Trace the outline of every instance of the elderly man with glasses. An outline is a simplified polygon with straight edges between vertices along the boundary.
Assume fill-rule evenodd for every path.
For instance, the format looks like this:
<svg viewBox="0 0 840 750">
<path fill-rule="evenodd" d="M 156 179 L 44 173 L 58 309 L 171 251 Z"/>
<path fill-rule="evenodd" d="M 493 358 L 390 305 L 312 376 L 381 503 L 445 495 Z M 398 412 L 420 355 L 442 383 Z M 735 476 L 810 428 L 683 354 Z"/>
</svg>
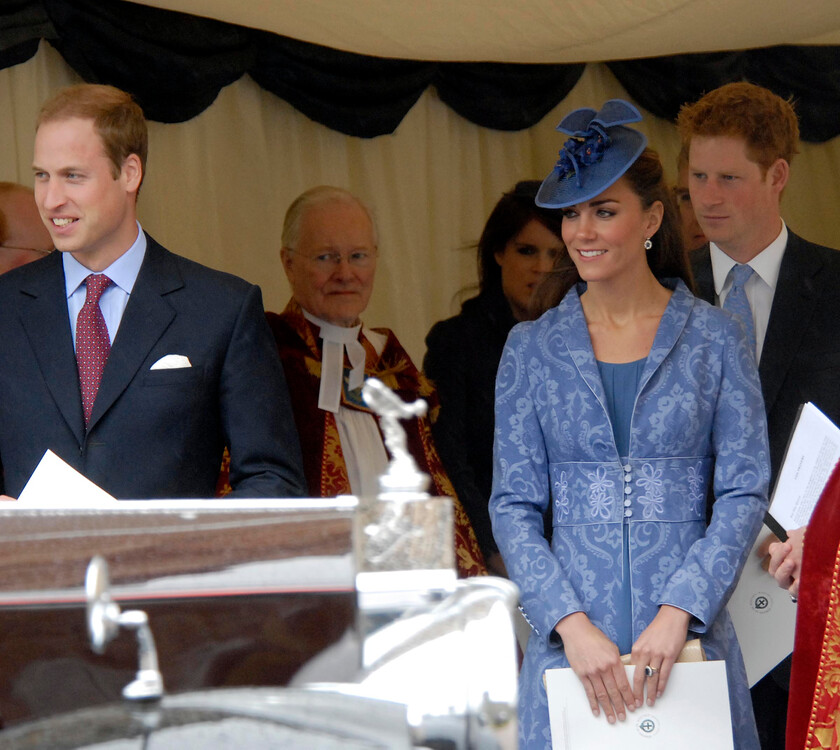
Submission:
<svg viewBox="0 0 840 750">
<path fill-rule="evenodd" d="M 369 495 L 377 491 L 376 478 L 387 466 L 388 459 L 377 419 L 361 399 L 361 388 L 366 377 L 376 376 L 405 400 L 426 399 L 436 414 L 434 389 L 415 366 L 391 330 L 366 328 L 360 319 L 372 292 L 378 254 L 376 229 L 369 210 L 357 197 L 342 189 L 322 185 L 305 192 L 290 205 L 283 224 L 281 260 L 292 290 L 292 298 L 282 314 L 266 313 L 285 369 L 302 448 L 305 472 L 310 495 L 327 497 L 343 494 Z M 483 560 L 467 518 L 444 471 L 433 443 L 428 417 L 406 422 L 409 449 L 420 467 L 433 478 L 432 492 L 455 498 L 457 558 L 461 575 L 473 575 L 484 571 Z"/>
<path fill-rule="evenodd" d="M 20 184 L 9 182 L 0 182 L 0 274 L 4 273 L 49 254 L 53 248 L 53 242 L 39 214 L 32 189 Z"/>
</svg>

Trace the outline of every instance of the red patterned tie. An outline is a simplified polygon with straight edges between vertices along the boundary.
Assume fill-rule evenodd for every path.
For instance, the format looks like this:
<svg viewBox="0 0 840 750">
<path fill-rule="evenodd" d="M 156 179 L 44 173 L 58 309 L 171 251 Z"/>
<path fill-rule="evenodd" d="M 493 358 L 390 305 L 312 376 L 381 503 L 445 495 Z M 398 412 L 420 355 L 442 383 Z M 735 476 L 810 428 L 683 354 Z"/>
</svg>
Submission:
<svg viewBox="0 0 840 750">
<path fill-rule="evenodd" d="M 110 341 L 104 318 L 99 305 L 99 300 L 103 292 L 113 282 L 107 276 L 100 274 L 91 274 L 85 279 L 86 291 L 85 302 L 77 317 L 76 336 L 76 355 L 80 381 L 85 425 L 88 425 L 106 361 L 110 351 Z"/>
</svg>

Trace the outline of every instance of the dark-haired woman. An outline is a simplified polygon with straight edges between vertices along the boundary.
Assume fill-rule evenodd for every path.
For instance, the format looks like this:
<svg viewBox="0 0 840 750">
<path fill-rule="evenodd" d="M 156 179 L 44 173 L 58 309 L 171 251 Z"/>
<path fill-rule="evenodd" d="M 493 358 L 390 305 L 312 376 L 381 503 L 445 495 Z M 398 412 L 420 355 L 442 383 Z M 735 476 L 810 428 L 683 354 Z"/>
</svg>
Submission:
<svg viewBox="0 0 840 750">
<path fill-rule="evenodd" d="M 763 519 L 769 475 L 766 421 L 754 357 L 737 320 L 692 296 L 690 279 L 677 216 L 657 155 L 645 147 L 645 136 L 625 124 L 642 118 L 630 103 L 613 99 L 600 110 L 576 110 L 558 128 L 570 135 L 556 168 L 539 189 L 538 202 L 564 210 L 562 233 L 568 253 L 550 282 L 557 304 L 537 320 L 514 327 L 504 350 L 497 379 L 494 482 L 490 508 L 494 532 L 509 574 L 521 589 L 521 605 L 532 627 L 520 679 L 520 747 L 550 748 L 548 712 L 542 676 L 546 668 L 571 667 L 582 682 L 594 714 L 613 722 L 663 695 L 675 660 L 688 638 L 700 638 L 708 658 L 726 660 L 735 748 L 759 748 L 742 656 L 725 606 Z M 543 515 L 550 508 L 554 519 L 550 544 L 543 535 Z M 635 669 L 629 681 L 619 659 L 630 652 Z M 707 526 L 706 499 L 710 482 L 716 500 Z"/>
<path fill-rule="evenodd" d="M 425 374 L 435 382 L 441 406 L 439 416 L 433 427 L 435 443 L 446 470 L 469 517 L 488 566 L 492 573 L 504 575 L 504 568 L 492 535 L 488 509 L 492 480 L 493 413 L 496 372 L 507 335 L 515 323 L 529 318 L 529 307 L 534 289 L 542 281 L 562 251 L 560 212 L 539 208 L 534 202 L 540 181 L 523 181 L 502 196 L 488 218 L 477 247 L 479 294 L 465 301 L 458 316 L 434 324 L 426 339 L 427 352 L 423 362 Z"/>
</svg>

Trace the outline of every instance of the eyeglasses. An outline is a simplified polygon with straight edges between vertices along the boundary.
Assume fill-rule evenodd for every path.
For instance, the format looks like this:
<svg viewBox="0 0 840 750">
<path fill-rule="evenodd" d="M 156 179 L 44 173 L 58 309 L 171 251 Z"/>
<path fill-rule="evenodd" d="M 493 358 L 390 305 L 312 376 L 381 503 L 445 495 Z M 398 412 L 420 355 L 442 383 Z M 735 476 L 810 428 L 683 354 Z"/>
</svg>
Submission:
<svg viewBox="0 0 840 750">
<path fill-rule="evenodd" d="M 34 248 L 13 246 L 14 245 L 0 244 L 0 249 L 6 249 L 16 251 L 22 251 L 31 252 L 35 253 L 39 255 L 46 255 L 50 254 L 51 250 L 43 250 Z"/>
<path fill-rule="evenodd" d="M 329 252 L 311 256 L 300 253 L 290 248 L 286 248 L 291 252 L 313 263 L 320 269 L 327 270 L 332 270 L 340 266 L 342 261 L 346 261 L 349 265 L 358 268 L 368 268 L 372 266 L 376 259 L 377 255 L 376 251 L 364 250 L 356 250 L 346 254 L 335 252 Z"/>
</svg>

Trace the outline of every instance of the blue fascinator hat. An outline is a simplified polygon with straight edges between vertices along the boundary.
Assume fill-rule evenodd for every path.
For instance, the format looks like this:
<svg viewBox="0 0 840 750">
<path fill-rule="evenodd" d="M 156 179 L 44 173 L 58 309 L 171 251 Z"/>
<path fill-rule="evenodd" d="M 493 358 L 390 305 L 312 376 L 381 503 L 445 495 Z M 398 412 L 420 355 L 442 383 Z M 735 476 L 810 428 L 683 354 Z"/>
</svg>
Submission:
<svg viewBox="0 0 840 750">
<path fill-rule="evenodd" d="M 642 121 L 642 117 L 637 108 L 628 102 L 620 99 L 613 99 L 606 102 L 598 112 L 590 108 L 582 108 L 573 111 L 562 120 L 556 129 L 570 136 L 559 153 L 559 158 L 552 172 L 542 183 L 536 197 L 536 205 L 547 208 L 562 208 L 588 200 L 596 196 L 618 180 L 638 158 L 648 143 L 646 136 L 625 124 Z"/>
</svg>

